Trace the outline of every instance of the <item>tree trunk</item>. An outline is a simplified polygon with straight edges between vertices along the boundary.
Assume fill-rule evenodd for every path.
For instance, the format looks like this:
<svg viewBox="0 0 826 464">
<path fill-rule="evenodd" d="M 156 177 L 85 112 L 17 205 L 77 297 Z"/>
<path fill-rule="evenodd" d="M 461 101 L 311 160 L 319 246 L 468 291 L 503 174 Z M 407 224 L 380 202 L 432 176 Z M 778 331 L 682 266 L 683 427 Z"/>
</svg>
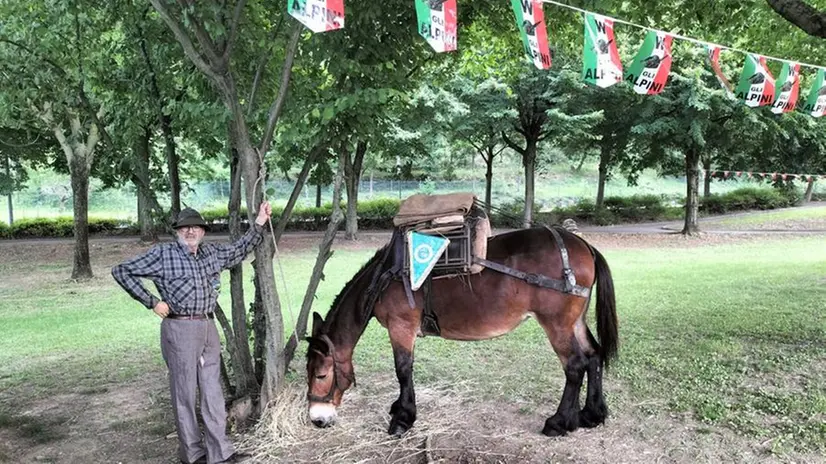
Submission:
<svg viewBox="0 0 826 464">
<path fill-rule="evenodd" d="M 523 220 L 523 228 L 529 228 L 532 224 L 532 218 L 535 195 L 535 168 L 536 162 L 537 140 L 533 139 L 528 139 L 526 148 L 523 154 L 523 163 L 525 178 L 525 202 Z"/>
<path fill-rule="evenodd" d="M 181 190 L 179 174 L 179 157 L 177 153 L 174 135 L 171 125 L 171 117 L 164 112 L 165 100 L 159 89 L 155 68 L 151 59 L 143 29 L 139 20 L 137 27 L 140 39 L 140 47 L 149 78 L 149 88 L 151 96 L 154 100 L 157 119 L 165 142 L 165 156 L 167 163 L 168 174 L 170 186 L 171 208 L 171 220 L 175 221 L 180 211 L 180 196 Z"/>
<path fill-rule="evenodd" d="M 305 293 L 295 330 L 285 349 L 285 368 L 293 358 L 298 345 L 298 340 L 303 339 L 306 333 L 309 314 L 315 299 L 317 287 L 324 276 L 323 271 L 327 261 L 333 254 L 331 247 L 343 217 L 340 206 L 342 180 L 344 176 L 343 172 L 347 161 L 343 149 L 339 155 L 339 164 L 333 185 L 333 205 L 329 223 L 321 243 L 310 281 Z"/>
<path fill-rule="evenodd" d="M 806 190 L 804 196 L 804 203 L 808 203 L 811 202 L 812 197 L 813 193 L 814 181 L 814 177 L 810 177 L 808 181 Z M 9 198 L 9 204 L 11 204 L 11 198 Z M 10 212 L 10 216 L 11 218 L 11 214 Z"/>
<path fill-rule="evenodd" d="M 711 194 L 710 190 L 711 180 L 711 176 L 709 175 L 711 168 L 711 160 L 708 159 L 703 161 L 703 169 L 704 187 L 703 198 L 709 198 Z"/>
<path fill-rule="evenodd" d="M 138 136 L 135 142 L 134 151 L 134 161 L 136 170 L 140 172 L 139 176 L 145 182 L 134 182 L 136 187 L 137 195 L 138 222 L 139 222 L 141 240 L 145 242 L 153 242 L 157 241 L 157 234 L 154 225 L 150 198 L 151 192 L 147 192 L 149 183 L 150 143 L 151 133 L 147 127 L 143 133 Z"/>
<path fill-rule="evenodd" d="M 8 221 L 10 227 L 14 221 L 13 206 L 13 201 L 12 192 L 10 189 L 7 195 L 8 209 Z M 10 167 L 11 161 L 10 156 L 7 152 L 6 157 L 6 173 L 7 179 L 11 180 L 11 172 Z"/>
<path fill-rule="evenodd" d="M 173 218 L 177 218 L 178 214 L 181 209 L 181 187 L 179 173 L 179 156 L 177 152 L 174 137 L 171 126 L 170 117 L 167 115 L 161 115 L 161 129 L 164 137 L 165 145 L 165 153 L 167 161 L 168 174 L 170 183 L 171 213 Z"/>
<path fill-rule="evenodd" d="M 256 301 L 256 309 L 263 310 L 266 323 L 265 358 L 265 370 L 259 400 L 259 407 L 262 411 L 274 397 L 282 385 L 285 368 L 283 361 L 284 331 L 281 307 L 275 282 L 273 267 L 274 245 L 272 237 L 269 233 L 265 233 L 264 239 L 260 245 L 255 248 L 253 265 L 255 273 L 257 292 L 260 302 Z M 241 125 L 236 121 L 235 144 L 242 161 L 248 216 L 250 223 L 254 220 L 263 197 L 262 189 L 256 188 L 257 180 L 263 186 L 265 179 L 258 179 L 260 164 L 260 159 L 256 151 L 250 144 L 246 126 L 241 118 Z M 239 107 L 237 114 L 242 115 Z"/>
<path fill-rule="evenodd" d="M 315 205 L 316 209 L 321 207 L 322 195 L 322 187 L 321 182 L 320 182 L 316 184 L 316 194 Z"/>
<path fill-rule="evenodd" d="M 233 356 L 230 350 L 237 395 L 241 397 L 246 395 L 257 396 L 259 392 L 259 384 L 256 378 L 249 346 L 249 337 L 247 327 L 247 314 L 244 295 L 243 280 L 243 262 L 230 269 L 230 283 L 232 332 L 235 345 Z M 240 239 L 243 234 L 241 230 L 241 171 L 238 153 L 232 146 L 233 137 L 230 130 L 229 138 L 230 144 L 229 151 L 231 180 L 230 185 L 230 197 L 228 203 L 230 240 L 235 241 Z M 229 346 L 230 335 L 226 333 L 226 337 Z M 265 337 L 263 332 L 257 336 Z"/>
<path fill-rule="evenodd" d="M 347 210 L 346 217 L 345 238 L 349 240 L 357 240 L 358 223 L 357 217 L 358 192 L 361 175 L 363 161 L 367 147 L 367 141 L 358 140 L 352 164 L 347 156 L 344 169 L 344 180 L 347 192 Z M 344 155 L 346 152 L 342 150 Z"/>
<path fill-rule="evenodd" d="M 611 157 L 610 148 L 603 145 L 600 150 L 600 161 L 598 170 L 599 174 L 598 185 L 598 189 L 595 206 L 596 210 L 601 210 L 604 204 L 605 188 Z"/>
<path fill-rule="evenodd" d="M 700 157 L 695 148 L 687 150 L 685 157 L 686 185 L 685 223 L 682 232 L 685 235 L 693 235 L 699 232 L 698 220 L 699 198 L 698 199 L 699 186 Z"/>
<path fill-rule="evenodd" d="M 488 151 L 487 156 L 483 156 L 486 165 L 485 184 L 485 208 L 487 216 L 490 217 L 491 212 L 492 192 L 492 172 L 494 157 L 494 152 L 493 147 L 488 146 L 487 149 Z"/>
<path fill-rule="evenodd" d="M 73 196 L 73 209 L 75 246 L 72 279 L 89 279 L 93 277 L 90 261 L 88 223 L 88 203 L 89 171 L 86 158 L 77 154 L 72 159 L 70 171 Z"/>
</svg>

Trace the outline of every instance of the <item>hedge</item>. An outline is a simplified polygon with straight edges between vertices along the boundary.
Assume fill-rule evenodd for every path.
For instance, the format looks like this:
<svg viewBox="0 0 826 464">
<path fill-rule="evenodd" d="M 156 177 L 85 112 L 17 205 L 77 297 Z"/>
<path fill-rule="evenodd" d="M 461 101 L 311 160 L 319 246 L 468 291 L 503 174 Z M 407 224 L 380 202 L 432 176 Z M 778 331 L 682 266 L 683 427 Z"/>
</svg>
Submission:
<svg viewBox="0 0 826 464">
<path fill-rule="evenodd" d="M 535 206 L 534 222 L 544 224 L 560 223 L 566 219 L 574 219 L 577 223 L 601 225 L 653 221 L 678 220 L 683 217 L 685 199 L 654 195 L 635 195 L 628 197 L 606 196 L 603 208 L 597 210 L 592 199 L 581 199 L 573 205 L 542 212 L 539 204 Z M 792 206 L 800 201 L 799 193 L 794 190 L 743 188 L 729 192 L 700 199 L 700 211 L 705 214 L 720 214 L 732 211 L 755 209 L 770 209 Z M 11 227 L 0 222 L 0 238 L 59 237 L 71 237 L 73 233 L 72 217 L 18 219 Z M 387 198 L 360 202 L 357 210 L 360 230 L 384 230 L 392 228 L 392 220 L 399 208 L 400 200 Z M 333 204 L 328 203 L 320 207 L 295 208 L 287 225 L 287 231 L 320 231 L 327 227 Z M 491 216 L 492 226 L 499 228 L 520 227 L 524 204 L 518 201 L 498 206 Z M 137 225 L 129 221 L 100 218 L 89 218 L 89 230 L 91 234 L 135 234 L 139 231 Z M 227 230 L 229 216 L 227 208 L 216 208 L 202 211 L 203 218 L 210 224 L 212 232 L 223 232 Z M 273 220 L 277 220 L 283 212 L 283 208 L 273 208 Z M 246 221 L 246 210 L 242 208 L 242 219 Z M 341 209 L 346 212 L 346 204 L 342 202 Z"/>
</svg>

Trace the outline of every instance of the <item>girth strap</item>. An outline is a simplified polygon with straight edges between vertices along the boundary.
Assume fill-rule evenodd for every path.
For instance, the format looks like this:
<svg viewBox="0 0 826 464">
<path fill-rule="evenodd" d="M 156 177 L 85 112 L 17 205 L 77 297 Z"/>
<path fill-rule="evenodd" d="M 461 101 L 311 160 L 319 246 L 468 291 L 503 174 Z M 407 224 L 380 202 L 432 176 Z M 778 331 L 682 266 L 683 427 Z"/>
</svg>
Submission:
<svg viewBox="0 0 826 464">
<path fill-rule="evenodd" d="M 570 266 L 568 253 L 561 236 L 555 228 L 549 227 L 546 225 L 546 229 L 548 229 L 554 238 L 561 255 L 563 267 L 563 274 L 565 278 L 565 282 L 567 286 L 565 292 L 568 293 L 571 288 L 576 287 L 576 278 Z"/>
</svg>

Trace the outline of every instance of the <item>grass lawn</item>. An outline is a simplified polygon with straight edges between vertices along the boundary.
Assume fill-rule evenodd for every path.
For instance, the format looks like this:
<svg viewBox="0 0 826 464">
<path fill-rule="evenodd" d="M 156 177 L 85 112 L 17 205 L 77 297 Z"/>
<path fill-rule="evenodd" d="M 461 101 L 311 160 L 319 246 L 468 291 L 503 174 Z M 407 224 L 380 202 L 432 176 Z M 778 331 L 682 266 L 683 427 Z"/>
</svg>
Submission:
<svg viewBox="0 0 826 464">
<path fill-rule="evenodd" d="M 605 384 L 609 405 L 618 414 L 636 414 L 642 422 L 673 416 L 704 428 L 728 430 L 760 453 L 817 455 L 826 452 L 826 318 L 826 251 L 821 238 L 744 238 L 720 245 L 689 241 L 620 246 L 596 235 L 594 241 L 609 261 L 615 278 L 620 324 L 620 359 L 607 374 Z M 159 462 L 159 456 L 174 457 L 174 440 L 163 440 L 173 425 L 158 342 L 158 320 L 118 289 L 107 273 L 111 264 L 140 250 L 129 242 L 92 247 L 97 277 L 89 284 L 68 282 L 70 249 L 43 250 L 39 245 L 2 245 L 6 258 L 0 265 L 0 461 L 19 462 L 14 457 L 25 448 L 63 462 L 99 462 L 122 454 L 142 456 L 125 462 Z M 486 342 L 466 343 L 430 338 L 418 340 L 414 373 L 417 386 L 462 384 L 473 399 L 526 413 L 539 409 L 546 418 L 557 405 L 563 379 L 561 368 L 538 324 L 530 320 L 508 336 Z M 370 379 L 392 376 L 392 356 L 386 332 L 373 321 L 356 349 L 355 364 L 362 391 L 371 391 Z M 341 287 L 373 253 L 374 248 L 338 250 L 328 264 L 314 307 L 324 313 Z M 296 312 L 316 255 L 314 247 L 283 251 L 281 263 L 288 280 L 285 292 L 276 266 L 276 278 L 283 297 Z M 301 353 L 288 379 L 300 385 L 304 383 Z M 291 316 L 285 314 L 286 333 L 290 331 Z M 87 435 L 90 430 L 101 436 L 93 441 Z M 383 395 L 397 394 L 392 384 L 389 388 Z M 60 460 L 57 452 L 76 457 Z M 221 302 L 229 307 L 226 293 Z"/>
<path fill-rule="evenodd" d="M 703 223 L 706 228 L 743 230 L 743 229 L 826 229 L 826 206 L 812 206 L 800 208 L 791 208 L 778 211 L 763 212 L 758 214 L 750 214 L 714 220 Z"/>
</svg>

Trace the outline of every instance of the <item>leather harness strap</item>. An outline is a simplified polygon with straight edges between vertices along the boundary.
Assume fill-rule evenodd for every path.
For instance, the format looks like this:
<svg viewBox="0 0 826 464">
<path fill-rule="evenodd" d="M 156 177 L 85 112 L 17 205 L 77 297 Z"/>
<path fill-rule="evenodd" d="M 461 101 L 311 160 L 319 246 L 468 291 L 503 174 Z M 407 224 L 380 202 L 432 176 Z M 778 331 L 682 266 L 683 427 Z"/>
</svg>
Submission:
<svg viewBox="0 0 826 464">
<path fill-rule="evenodd" d="M 564 280 L 559 280 L 550 278 L 541 274 L 527 273 L 508 267 L 502 264 L 491 261 L 474 256 L 473 259 L 474 263 L 479 264 L 493 270 L 522 280 L 529 284 L 562 292 L 567 293 L 586 298 L 590 296 L 590 289 L 576 284 L 576 279 L 574 273 L 570 267 L 569 256 L 563 240 L 558 231 L 553 228 L 546 226 L 554 238 L 559 249 L 562 259 Z"/>
</svg>

